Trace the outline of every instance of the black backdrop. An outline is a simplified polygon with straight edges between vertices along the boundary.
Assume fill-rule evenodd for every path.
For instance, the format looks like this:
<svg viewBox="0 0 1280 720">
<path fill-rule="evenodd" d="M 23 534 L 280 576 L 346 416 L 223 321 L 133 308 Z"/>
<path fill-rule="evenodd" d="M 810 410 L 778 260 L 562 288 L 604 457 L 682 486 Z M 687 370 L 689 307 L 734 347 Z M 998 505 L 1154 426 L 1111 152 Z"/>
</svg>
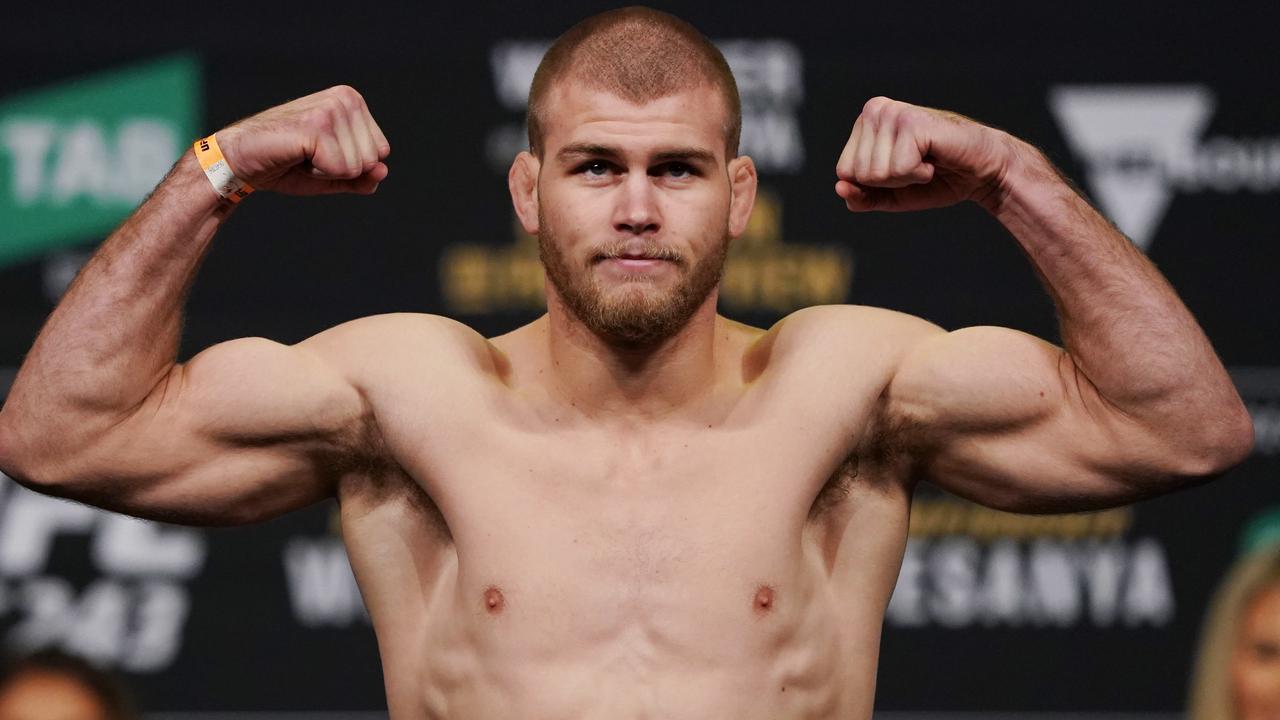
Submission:
<svg viewBox="0 0 1280 720">
<path fill-rule="evenodd" d="M 748 152 L 762 157 L 766 219 L 732 260 L 738 289 L 721 310 L 740 320 L 768 325 L 793 307 L 814 302 L 851 302 L 895 308 L 953 328 L 979 324 L 1005 325 L 1057 339 L 1052 306 L 1011 237 L 977 207 L 851 216 L 832 192 L 833 165 L 863 102 L 875 94 L 950 109 L 1008 130 L 1040 146 L 1114 218 L 1134 203 L 1157 210 L 1121 226 L 1142 245 L 1195 313 L 1235 376 L 1254 414 L 1259 444 L 1246 464 L 1216 483 L 1109 513 L 1059 522 L 995 518 L 938 493 L 921 492 L 907 563 L 885 630 L 876 707 L 901 711 L 1180 711 L 1198 628 L 1210 592 L 1237 553 L 1241 525 L 1280 500 L 1275 484 L 1280 437 L 1280 319 L 1276 311 L 1280 122 L 1274 39 L 1280 12 L 1274 3 L 1236 6 L 843 3 L 839 6 L 701 3 L 669 8 L 736 52 L 735 73 L 750 73 Z M 475 4 L 360 6 L 320 1 L 297 7 L 221 6 L 187 17 L 166 9 L 10 7 L 0 22 L 0 100 L 177 53 L 197 61 L 200 134 L 275 104 L 343 82 L 360 90 L 393 145 L 390 176 L 374 197 L 288 198 L 261 193 L 250 198 L 219 234 L 191 294 L 181 356 L 228 338 L 259 335 L 290 343 L 347 319 L 391 310 L 447 313 L 491 335 L 535 317 L 539 309 L 510 288 L 529 281 L 529 246 L 514 235 L 500 156 L 522 119 L 508 86 L 519 86 L 521 48 L 548 39 L 600 6 L 579 2 L 523 7 Z M 59 509 L 0 479 L 0 628 L 16 646 L 63 645 L 96 656 L 128 673 L 149 710 L 377 710 L 384 707 L 376 649 L 324 505 L 253 528 L 201 531 L 143 526 L 80 509 Z M 56 299 L 66 275 L 107 232 L 0 266 L 0 364 L 10 378 Z M 1150 108 L 1164 101 L 1173 112 L 1198 113 L 1204 126 L 1177 134 Z M 0 146 L 0 173 L 13 172 L 15 154 Z M 0 215 L 0 245 L 20 220 Z"/>
</svg>

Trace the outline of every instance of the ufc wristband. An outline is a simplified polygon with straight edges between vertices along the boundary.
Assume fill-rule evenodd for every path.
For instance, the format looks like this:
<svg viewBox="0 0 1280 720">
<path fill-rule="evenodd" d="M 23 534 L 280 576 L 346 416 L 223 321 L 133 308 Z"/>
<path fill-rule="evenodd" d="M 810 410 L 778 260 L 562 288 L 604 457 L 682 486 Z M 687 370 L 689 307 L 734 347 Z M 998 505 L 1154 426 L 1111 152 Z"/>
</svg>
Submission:
<svg viewBox="0 0 1280 720">
<path fill-rule="evenodd" d="M 254 188 L 244 181 L 236 177 L 219 149 L 215 135 L 195 140 L 194 147 L 197 158 L 206 175 L 219 195 L 234 204 L 253 192 Z"/>
</svg>

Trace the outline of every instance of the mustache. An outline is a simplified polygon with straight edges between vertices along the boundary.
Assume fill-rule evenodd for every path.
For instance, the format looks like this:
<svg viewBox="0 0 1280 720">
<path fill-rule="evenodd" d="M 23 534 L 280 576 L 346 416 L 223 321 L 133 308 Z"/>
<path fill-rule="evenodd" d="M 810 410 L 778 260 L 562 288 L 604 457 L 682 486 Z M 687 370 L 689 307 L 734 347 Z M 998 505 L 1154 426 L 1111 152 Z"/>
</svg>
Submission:
<svg viewBox="0 0 1280 720">
<path fill-rule="evenodd" d="M 640 245 L 633 241 L 623 241 L 598 246 L 593 255 L 595 261 L 618 258 L 652 259 L 669 261 L 682 265 L 685 257 L 676 249 L 671 247 L 648 243 Z"/>
</svg>

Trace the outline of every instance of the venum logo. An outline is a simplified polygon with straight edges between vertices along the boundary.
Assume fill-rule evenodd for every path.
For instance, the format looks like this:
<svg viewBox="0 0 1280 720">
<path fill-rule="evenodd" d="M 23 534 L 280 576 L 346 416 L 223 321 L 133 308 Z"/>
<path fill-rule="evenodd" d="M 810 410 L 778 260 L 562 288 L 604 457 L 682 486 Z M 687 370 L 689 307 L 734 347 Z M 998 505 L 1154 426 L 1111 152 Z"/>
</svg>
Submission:
<svg viewBox="0 0 1280 720">
<path fill-rule="evenodd" d="M 1211 89 L 1198 85 L 1121 85 L 1113 86 L 1061 86 L 1050 89 L 1049 105 L 1072 151 L 1086 163 L 1085 182 L 1106 215 L 1143 250 L 1148 249 L 1175 192 L 1274 192 L 1280 189 L 1280 137 L 1244 138 L 1221 136 L 1201 139 L 1217 105 Z"/>
</svg>

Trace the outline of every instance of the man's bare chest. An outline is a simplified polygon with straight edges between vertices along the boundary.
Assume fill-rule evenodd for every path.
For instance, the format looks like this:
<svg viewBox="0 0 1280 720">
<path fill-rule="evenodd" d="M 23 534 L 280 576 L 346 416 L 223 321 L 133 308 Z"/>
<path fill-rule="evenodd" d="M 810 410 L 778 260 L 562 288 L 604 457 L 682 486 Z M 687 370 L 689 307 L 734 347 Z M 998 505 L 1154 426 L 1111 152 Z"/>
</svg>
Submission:
<svg viewBox="0 0 1280 720">
<path fill-rule="evenodd" d="M 842 505 L 880 487 L 886 480 L 854 455 L 856 449 L 844 432 L 799 418 L 774 418 L 758 422 L 660 423 L 623 430 L 552 417 L 549 423 L 514 423 L 497 417 L 469 429 L 462 418 L 426 452 L 415 453 L 412 436 L 398 437 L 391 427 L 388 437 L 408 477 L 431 502 L 435 522 L 446 526 L 449 539 L 473 564 L 499 574 L 537 565 L 545 575 L 559 565 L 615 583 L 681 581 L 704 574 L 707 568 L 766 562 L 794 563 L 808 532 Z M 883 494 L 873 493 L 859 503 L 874 502 Z"/>
<path fill-rule="evenodd" d="M 834 461 L 775 434 L 751 429 L 680 426 L 649 428 L 625 434 L 601 430 L 580 423 L 574 427 L 530 429 L 492 426 L 481 442 L 467 442 L 455 453 L 405 462 L 406 469 L 435 501 L 457 534 L 471 528 L 491 532 L 493 527 L 528 528 L 536 534 L 563 534 L 583 540 L 596 537 L 612 545 L 620 538 L 658 535 L 692 541 L 705 531 L 721 537 L 740 518 L 748 517 L 758 524 L 767 516 L 779 526 L 797 530 Z"/>
<path fill-rule="evenodd" d="M 737 623 L 774 621 L 778 628 L 792 627 L 833 581 L 887 598 L 905 537 L 908 496 L 877 466 L 855 458 L 857 442 L 847 429 L 811 416 L 771 413 L 754 420 L 741 414 L 716 421 L 657 423 L 624 431 L 567 418 L 483 416 L 475 406 L 461 410 L 440 432 L 424 438 L 420 423 L 382 421 L 388 447 L 402 473 L 350 494 L 344 504 L 344 535 L 374 619 L 398 616 L 407 602 L 429 617 L 468 617 L 476 632 L 488 632 L 485 619 L 538 627 L 560 623 L 587 637 L 612 637 L 628 628 L 646 627 L 658 637 L 698 637 L 699 628 L 672 626 L 716 618 L 726 632 Z M 413 560 L 412 568 L 387 563 L 392 556 Z M 497 633 L 491 641 L 506 647 Z"/>
</svg>

